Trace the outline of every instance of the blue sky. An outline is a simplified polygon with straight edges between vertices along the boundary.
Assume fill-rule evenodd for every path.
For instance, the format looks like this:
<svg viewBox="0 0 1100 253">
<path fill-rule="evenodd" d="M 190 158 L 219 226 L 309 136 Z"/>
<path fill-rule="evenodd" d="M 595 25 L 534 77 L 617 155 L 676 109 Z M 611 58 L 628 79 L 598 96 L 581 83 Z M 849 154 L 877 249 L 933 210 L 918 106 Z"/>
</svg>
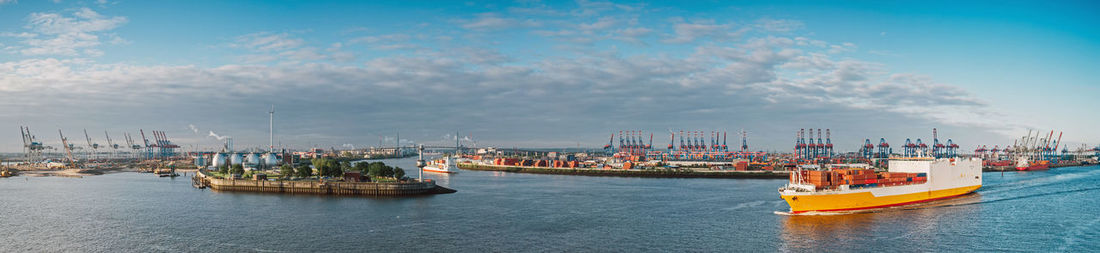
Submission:
<svg viewBox="0 0 1100 253">
<path fill-rule="evenodd" d="M 853 148 L 865 138 L 885 137 L 893 142 L 926 137 L 933 126 L 968 149 L 978 144 L 1006 145 L 1030 128 L 1065 131 L 1067 142 L 1100 143 L 1100 135 L 1090 129 L 1100 121 L 1088 115 L 1098 106 L 1100 39 L 1098 5 L 1091 2 L 1059 2 L 959 3 L 950 1 L 878 2 L 761 1 L 757 2 L 699 1 L 623 2 L 581 1 L 420 2 L 320 1 L 0 1 L 0 109 L 1 127 L 27 125 L 43 134 L 57 129 L 133 132 L 140 128 L 165 130 L 181 144 L 209 148 L 219 143 L 208 132 L 234 136 L 239 147 L 259 146 L 266 142 L 266 109 L 273 103 L 279 109 L 279 140 L 292 148 L 374 145 L 400 131 L 409 142 L 444 142 L 457 129 L 483 145 L 537 147 L 600 146 L 611 132 L 638 130 L 657 133 L 656 143 L 666 142 L 668 130 L 748 130 L 754 148 L 786 150 L 798 128 L 832 128 L 836 144 Z M 0 136 L 1 150 L 18 151 L 18 136 Z"/>
</svg>

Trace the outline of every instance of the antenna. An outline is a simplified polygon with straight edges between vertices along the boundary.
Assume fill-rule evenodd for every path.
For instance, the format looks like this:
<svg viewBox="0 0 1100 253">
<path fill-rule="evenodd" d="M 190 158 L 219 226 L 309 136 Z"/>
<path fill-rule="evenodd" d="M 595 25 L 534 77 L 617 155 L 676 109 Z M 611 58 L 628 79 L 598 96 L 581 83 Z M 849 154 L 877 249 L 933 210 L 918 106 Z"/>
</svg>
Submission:
<svg viewBox="0 0 1100 253">
<path fill-rule="evenodd" d="M 270 111 L 269 112 L 270 119 L 269 117 L 269 153 L 274 153 L 273 136 L 273 118 L 275 111 L 275 107 L 273 104 Z"/>
</svg>

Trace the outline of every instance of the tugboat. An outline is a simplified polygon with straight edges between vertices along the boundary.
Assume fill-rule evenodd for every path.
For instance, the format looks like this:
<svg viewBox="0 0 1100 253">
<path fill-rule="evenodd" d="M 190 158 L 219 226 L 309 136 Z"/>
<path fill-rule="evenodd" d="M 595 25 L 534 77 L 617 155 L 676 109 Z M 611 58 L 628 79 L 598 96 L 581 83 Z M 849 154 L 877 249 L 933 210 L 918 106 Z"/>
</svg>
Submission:
<svg viewBox="0 0 1100 253">
<path fill-rule="evenodd" d="M 448 173 L 456 173 L 458 170 L 458 168 L 453 157 L 446 157 L 446 158 L 429 162 L 428 165 L 424 166 L 423 169 L 425 172 Z"/>
</svg>

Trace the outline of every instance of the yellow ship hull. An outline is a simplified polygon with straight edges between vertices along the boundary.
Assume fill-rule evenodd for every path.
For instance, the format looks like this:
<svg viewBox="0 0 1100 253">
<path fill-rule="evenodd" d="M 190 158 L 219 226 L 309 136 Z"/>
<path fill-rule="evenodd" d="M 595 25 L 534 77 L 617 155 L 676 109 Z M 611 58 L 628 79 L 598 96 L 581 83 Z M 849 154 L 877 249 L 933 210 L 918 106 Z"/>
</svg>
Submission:
<svg viewBox="0 0 1100 253">
<path fill-rule="evenodd" d="M 864 191 L 849 193 L 800 193 L 780 196 L 789 204 L 792 213 L 817 212 L 825 212 L 848 211 L 899 206 L 955 197 L 967 194 L 979 189 L 981 185 L 970 186 L 938 190 L 883 196 L 876 196 L 870 191 Z"/>
</svg>

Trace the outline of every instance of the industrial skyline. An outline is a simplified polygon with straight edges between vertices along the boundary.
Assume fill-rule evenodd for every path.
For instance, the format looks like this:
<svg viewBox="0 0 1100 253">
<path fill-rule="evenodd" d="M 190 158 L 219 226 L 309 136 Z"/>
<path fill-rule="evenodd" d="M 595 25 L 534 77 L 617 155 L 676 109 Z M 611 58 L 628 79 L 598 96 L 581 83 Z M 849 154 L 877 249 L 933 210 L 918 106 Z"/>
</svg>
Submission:
<svg viewBox="0 0 1100 253">
<path fill-rule="evenodd" d="M 983 146 L 1008 146 L 1030 130 L 1065 132 L 1065 145 L 1098 144 L 1100 137 L 1091 127 L 1100 121 L 1087 115 L 1100 104 L 1090 96 L 1099 93 L 1096 56 L 1100 53 L 1100 18 L 1089 12 L 1098 6 L 1092 2 L 1012 3 L 995 6 L 948 2 L 842 4 L 805 2 L 763 3 L 538 2 L 420 3 L 347 1 L 330 3 L 239 1 L 232 2 L 194 1 L 183 3 L 124 1 L 0 1 L 0 129 L 0 152 L 19 152 L 24 146 L 13 130 L 24 125 L 37 133 L 37 141 L 59 148 L 58 128 L 75 136 L 87 128 L 86 139 L 70 138 L 69 142 L 113 145 L 95 133 L 118 136 L 156 129 L 181 147 L 216 148 L 230 135 L 240 148 L 348 148 L 390 143 L 400 134 L 409 143 L 452 143 L 455 131 L 485 147 L 603 147 L 608 136 L 624 130 L 646 132 L 646 142 L 659 149 L 682 131 L 737 133 L 728 149 L 740 151 L 741 130 L 747 131 L 749 150 L 791 151 L 792 133 L 804 128 L 831 129 L 831 142 L 838 152 L 859 151 L 865 142 L 885 138 L 898 147 L 906 138 L 932 140 L 931 128 L 967 153 Z M 272 105 L 279 107 L 278 121 Z"/>
</svg>

